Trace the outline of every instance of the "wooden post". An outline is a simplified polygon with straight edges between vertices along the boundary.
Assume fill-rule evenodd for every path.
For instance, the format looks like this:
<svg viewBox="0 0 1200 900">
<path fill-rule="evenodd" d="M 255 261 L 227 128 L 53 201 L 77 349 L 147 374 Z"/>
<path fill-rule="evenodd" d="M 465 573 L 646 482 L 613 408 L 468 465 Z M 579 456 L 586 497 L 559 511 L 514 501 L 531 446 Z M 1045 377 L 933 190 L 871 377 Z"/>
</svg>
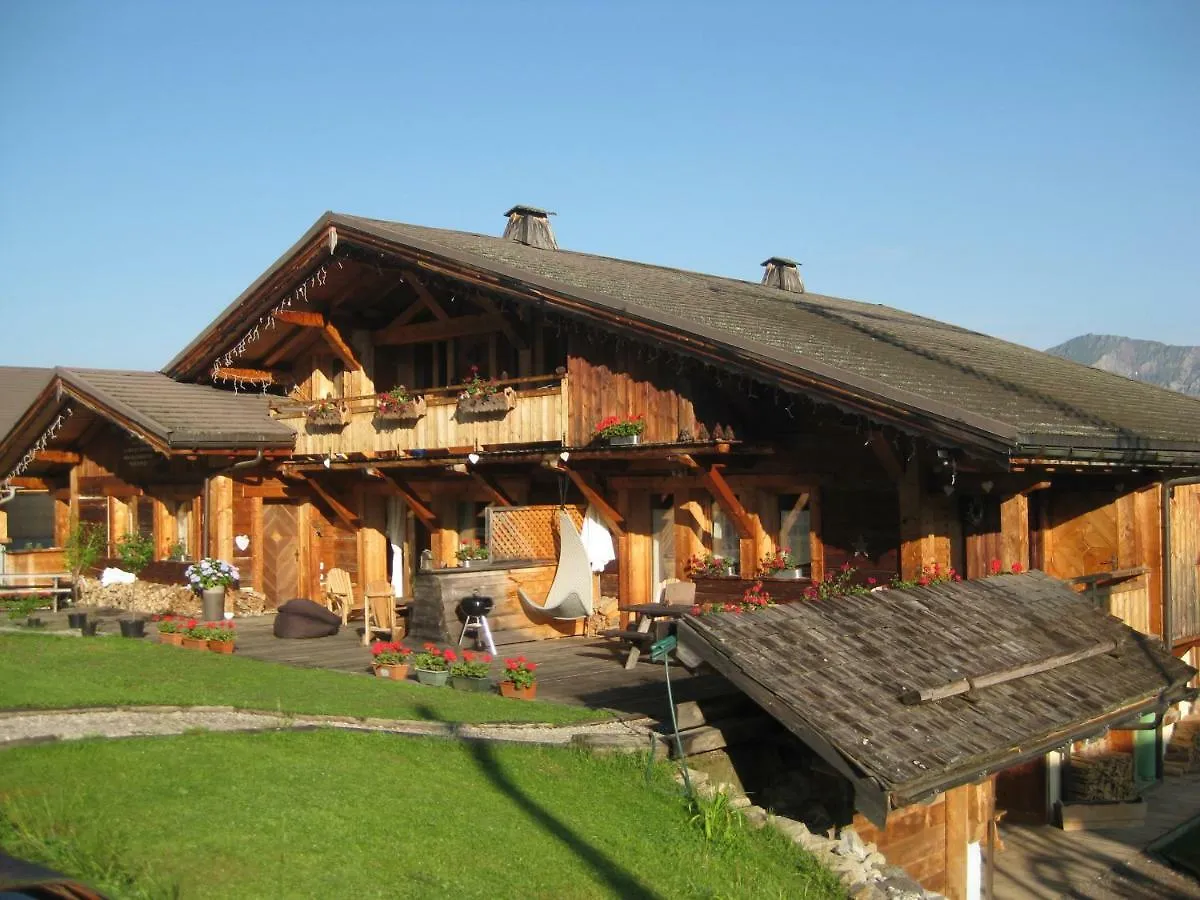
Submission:
<svg viewBox="0 0 1200 900">
<path fill-rule="evenodd" d="M 811 566 L 811 577 L 813 582 L 820 582 L 824 577 L 825 571 L 824 546 L 821 515 L 821 491 L 819 487 L 811 488 L 809 504 L 810 540 Z"/>
<path fill-rule="evenodd" d="M 262 497 L 250 497 L 250 529 L 249 533 L 251 561 L 251 583 L 260 593 L 264 593 L 264 572 L 265 562 L 263 540 L 264 529 L 263 524 L 264 501 Z"/>
<path fill-rule="evenodd" d="M 170 549 L 175 540 L 175 521 L 168 508 L 166 503 L 157 497 L 146 495 L 143 499 L 152 504 L 153 520 L 154 560 L 165 560 L 170 554 Z"/>
<path fill-rule="evenodd" d="M 71 526 L 71 507 L 70 492 L 69 488 L 64 490 L 55 491 L 53 495 L 54 499 L 54 546 L 60 548 L 64 546 Z"/>
<path fill-rule="evenodd" d="M 360 486 L 357 492 L 359 513 L 362 524 L 358 531 L 358 553 L 359 579 L 365 594 L 366 586 L 375 581 L 387 581 L 387 560 L 389 548 L 386 531 L 386 497 L 379 493 Z"/>
<path fill-rule="evenodd" d="M 107 505 L 109 521 L 109 545 L 108 552 L 110 556 L 115 556 L 117 548 L 122 538 L 132 531 L 136 530 L 135 525 L 132 521 L 133 516 L 132 503 L 137 501 L 129 497 L 113 497 L 109 496 Z"/>
<path fill-rule="evenodd" d="M 914 579 L 920 576 L 924 567 L 936 563 L 943 568 L 950 567 L 950 499 L 944 495 L 934 495 L 926 492 L 921 466 L 914 460 L 908 467 L 898 486 L 901 523 L 900 574 L 903 579 Z"/>
<path fill-rule="evenodd" d="M 229 476 L 219 475 L 210 479 L 208 497 L 209 550 L 206 555 L 227 561 L 232 560 L 234 552 L 233 539 L 234 534 L 233 481 Z"/>
<path fill-rule="evenodd" d="M 1024 571 L 1030 568 L 1030 545 L 1028 496 L 1022 492 L 1002 499 L 1000 507 L 1002 556 L 1001 561 L 1004 571 L 1010 571 L 1014 565 L 1019 565 Z"/>
<path fill-rule="evenodd" d="M 963 785 L 945 792 L 946 896 L 951 900 L 966 900 L 969 832 L 968 785 Z"/>
<path fill-rule="evenodd" d="M 457 521 L 454 502 L 439 499 L 432 505 L 436 518 L 431 529 L 431 548 L 434 568 L 450 567 L 457 564 L 458 536 L 457 529 L 448 525 Z"/>
</svg>

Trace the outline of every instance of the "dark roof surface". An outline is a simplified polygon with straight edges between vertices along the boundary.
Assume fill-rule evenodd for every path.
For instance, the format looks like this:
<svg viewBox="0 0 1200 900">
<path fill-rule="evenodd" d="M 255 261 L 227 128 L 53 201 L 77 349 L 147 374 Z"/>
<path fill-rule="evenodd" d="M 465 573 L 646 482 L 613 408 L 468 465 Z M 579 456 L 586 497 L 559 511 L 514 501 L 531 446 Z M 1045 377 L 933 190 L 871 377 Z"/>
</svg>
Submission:
<svg viewBox="0 0 1200 900">
<path fill-rule="evenodd" d="M 53 374 L 53 369 L 48 368 L 0 366 L 0 442 L 5 437 L 49 382 Z"/>
<path fill-rule="evenodd" d="M 792 354 L 918 397 L 992 419 L 1011 427 L 1017 446 L 1143 447 L 1148 444 L 1200 452 L 1200 400 L 1113 375 L 966 329 L 883 306 L 808 293 L 792 294 L 751 282 L 563 250 L 545 251 L 495 237 L 335 214 L 331 219 L 401 243 L 416 241 L 444 250 L 448 258 L 483 266 L 498 262 L 563 290 L 582 289 L 621 301 L 651 320 L 667 316 L 713 330 L 761 348 L 766 355 Z"/>
<path fill-rule="evenodd" d="M 269 416 L 269 398 L 260 394 L 236 393 L 207 386 L 177 382 L 160 372 L 60 368 L 55 371 L 67 386 L 73 387 L 127 418 L 171 448 L 291 447 L 294 442 L 294 430 Z"/>
<path fill-rule="evenodd" d="M 719 668 L 765 692 L 883 790 L 911 801 L 934 789 L 962 782 L 1102 729 L 1105 717 L 1127 717 L 1132 706 L 1149 707 L 1164 693 L 1176 692 L 1195 672 L 1152 640 L 1130 629 L 1057 580 L 1034 572 L 964 582 L 783 605 L 752 613 L 691 616 L 681 625 L 681 640 Z M 1048 671 L 977 689 L 969 695 L 907 705 L 899 698 L 904 691 L 939 686 L 962 678 L 998 672 L 1091 647 L 1116 640 L 1120 655 L 1101 654 Z"/>
</svg>

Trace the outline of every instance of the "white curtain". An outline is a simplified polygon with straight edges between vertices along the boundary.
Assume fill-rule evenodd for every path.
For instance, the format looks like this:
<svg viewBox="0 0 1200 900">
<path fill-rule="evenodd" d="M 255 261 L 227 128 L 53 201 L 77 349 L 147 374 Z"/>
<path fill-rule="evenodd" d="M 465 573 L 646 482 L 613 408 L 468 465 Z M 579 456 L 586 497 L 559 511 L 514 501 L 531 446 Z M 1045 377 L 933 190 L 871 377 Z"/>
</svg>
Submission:
<svg viewBox="0 0 1200 900">
<path fill-rule="evenodd" d="M 395 596 L 399 597 L 404 595 L 404 549 L 406 534 L 407 508 L 403 501 L 395 497 L 389 497 L 387 507 L 387 534 L 391 549 L 392 559 L 392 570 L 391 581 Z"/>
</svg>

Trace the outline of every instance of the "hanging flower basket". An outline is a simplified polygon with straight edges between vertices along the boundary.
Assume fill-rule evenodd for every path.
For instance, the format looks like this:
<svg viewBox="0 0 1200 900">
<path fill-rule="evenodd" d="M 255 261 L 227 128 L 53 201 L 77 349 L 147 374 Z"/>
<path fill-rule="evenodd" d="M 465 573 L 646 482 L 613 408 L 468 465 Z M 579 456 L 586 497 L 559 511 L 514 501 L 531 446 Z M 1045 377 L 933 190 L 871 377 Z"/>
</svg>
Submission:
<svg viewBox="0 0 1200 900">
<path fill-rule="evenodd" d="M 480 393 L 467 396 L 460 396 L 457 403 L 457 412 L 460 417 L 469 416 L 501 415 L 507 413 L 515 404 L 515 395 L 510 387 L 504 390 L 491 393 Z"/>
<path fill-rule="evenodd" d="M 426 402 L 424 397 L 415 397 L 404 402 L 384 401 L 381 396 L 377 401 L 376 412 L 376 419 L 382 423 L 391 423 L 412 422 L 426 415 Z"/>
</svg>

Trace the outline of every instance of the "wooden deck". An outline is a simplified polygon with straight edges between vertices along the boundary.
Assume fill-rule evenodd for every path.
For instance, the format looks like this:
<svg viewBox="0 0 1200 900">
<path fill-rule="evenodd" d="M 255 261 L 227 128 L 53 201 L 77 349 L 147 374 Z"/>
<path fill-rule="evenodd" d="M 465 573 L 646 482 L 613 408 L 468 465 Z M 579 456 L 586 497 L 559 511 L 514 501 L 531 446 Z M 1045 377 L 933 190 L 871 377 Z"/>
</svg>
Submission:
<svg viewBox="0 0 1200 900">
<path fill-rule="evenodd" d="M 615 710 L 619 712 L 663 718 L 668 716 L 664 666 L 644 661 L 631 670 L 623 669 L 627 649 L 618 642 L 579 637 L 511 644 L 498 648 L 500 660 L 493 669 L 498 675 L 504 657 L 523 655 L 538 665 L 539 699 Z M 312 640 L 280 640 L 272 634 L 273 615 L 238 619 L 238 654 L 257 659 L 302 667 L 330 669 L 370 675 L 370 649 L 361 645 L 361 623 L 353 622 L 335 636 Z M 691 675 L 681 665 L 671 666 L 671 679 L 676 701 L 700 699 L 730 692 L 733 688 L 719 675 Z M 420 641 L 407 641 L 409 646 L 419 647 Z"/>
</svg>

